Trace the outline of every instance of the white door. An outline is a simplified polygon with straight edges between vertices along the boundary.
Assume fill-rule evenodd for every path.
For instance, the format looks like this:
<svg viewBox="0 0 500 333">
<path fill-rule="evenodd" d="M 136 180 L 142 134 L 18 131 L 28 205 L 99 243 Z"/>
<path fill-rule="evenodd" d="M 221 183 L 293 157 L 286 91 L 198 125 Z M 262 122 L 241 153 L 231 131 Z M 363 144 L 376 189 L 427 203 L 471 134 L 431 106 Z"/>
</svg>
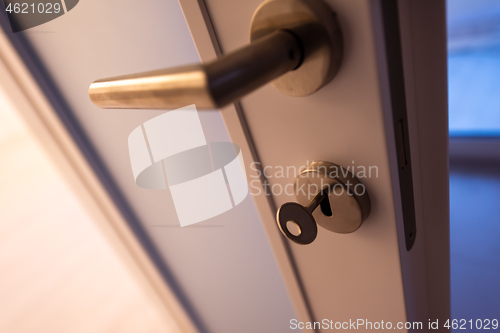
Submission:
<svg viewBox="0 0 500 333">
<path fill-rule="evenodd" d="M 373 326 L 411 322 L 406 331 L 428 327 L 428 322 L 439 319 L 441 325 L 449 316 L 449 264 L 445 10 L 444 1 L 428 0 L 380 1 L 358 0 L 331 0 L 325 1 L 337 15 L 342 32 L 344 52 L 339 72 L 330 83 L 307 97 L 289 97 L 266 85 L 219 111 L 197 111 L 206 142 L 231 141 L 241 148 L 251 194 L 242 203 L 222 214 L 188 227 L 180 227 L 170 190 L 139 188 L 134 181 L 127 142 L 130 133 L 149 120 L 166 112 L 155 110 L 102 110 L 91 104 L 87 93 L 89 84 L 95 79 L 212 60 L 249 43 L 250 20 L 262 0 L 186 0 L 174 1 L 88 0 L 80 3 L 64 16 L 40 26 L 9 36 L 126 218 L 131 227 L 200 332 L 285 332 L 300 329 L 305 332 L 319 332 L 355 322 L 359 330 L 371 331 Z M 283 190 L 293 183 L 297 171 L 312 161 L 329 161 L 355 171 L 368 191 L 371 202 L 371 213 L 358 230 L 349 234 L 338 234 L 319 227 L 316 239 L 309 245 L 294 244 L 281 234 L 275 219 L 277 208 L 297 198 Z M 268 182 L 269 194 L 262 191 L 263 181 Z M 263 178 L 259 170 L 267 170 Z"/>
</svg>

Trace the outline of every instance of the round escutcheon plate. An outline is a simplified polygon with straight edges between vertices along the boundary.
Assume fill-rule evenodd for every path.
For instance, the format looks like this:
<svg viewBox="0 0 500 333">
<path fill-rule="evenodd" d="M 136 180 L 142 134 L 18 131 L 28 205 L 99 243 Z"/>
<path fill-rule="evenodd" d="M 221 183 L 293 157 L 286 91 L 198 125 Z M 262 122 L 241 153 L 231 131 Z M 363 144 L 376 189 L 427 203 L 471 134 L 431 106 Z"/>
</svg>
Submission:
<svg viewBox="0 0 500 333">
<path fill-rule="evenodd" d="M 304 53 L 302 62 L 297 69 L 291 71 L 271 82 L 272 86 L 284 94 L 291 96 L 305 96 L 313 93 L 331 81 L 338 71 L 342 60 L 343 47 L 341 33 L 336 16 L 328 6 L 322 0 L 267 0 L 260 5 L 252 17 L 250 39 L 253 41 L 277 30 L 286 30 L 292 32 L 300 42 Z"/>
<path fill-rule="evenodd" d="M 360 227 L 362 223 L 369 215 L 371 207 L 369 196 L 364 185 L 347 170 L 333 163 L 323 161 L 312 163 L 304 170 L 298 176 L 295 183 L 295 191 L 298 202 L 303 205 L 307 205 L 311 199 L 307 193 L 309 189 L 323 189 L 326 185 L 329 189 L 328 197 L 329 203 L 329 207 L 325 215 L 325 209 L 318 207 L 312 214 L 318 225 L 328 230 L 338 233 L 350 233 L 355 231 Z"/>
</svg>

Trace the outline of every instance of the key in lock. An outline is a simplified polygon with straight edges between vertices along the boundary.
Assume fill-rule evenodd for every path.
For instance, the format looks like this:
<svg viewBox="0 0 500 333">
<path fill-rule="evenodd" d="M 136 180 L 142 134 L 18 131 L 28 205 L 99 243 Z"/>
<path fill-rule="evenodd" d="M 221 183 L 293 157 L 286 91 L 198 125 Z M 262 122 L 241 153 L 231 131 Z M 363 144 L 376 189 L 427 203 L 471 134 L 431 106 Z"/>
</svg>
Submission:
<svg viewBox="0 0 500 333">
<path fill-rule="evenodd" d="M 300 173 L 295 181 L 294 188 L 298 203 L 290 202 L 281 206 L 277 213 L 277 222 L 280 229 L 287 238 L 299 244 L 308 244 L 314 241 L 317 235 L 317 225 L 333 232 L 345 234 L 355 232 L 369 216 L 371 206 L 369 196 L 365 187 L 351 172 L 331 162 L 321 161 L 309 164 L 307 168 Z"/>
</svg>

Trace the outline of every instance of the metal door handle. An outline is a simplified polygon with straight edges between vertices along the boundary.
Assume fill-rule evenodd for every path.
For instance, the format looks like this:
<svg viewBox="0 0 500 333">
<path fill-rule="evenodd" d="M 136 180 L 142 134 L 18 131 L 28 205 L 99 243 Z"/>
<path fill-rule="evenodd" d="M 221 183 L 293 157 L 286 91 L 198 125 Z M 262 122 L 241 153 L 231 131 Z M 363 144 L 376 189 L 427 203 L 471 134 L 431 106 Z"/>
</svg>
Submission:
<svg viewBox="0 0 500 333">
<path fill-rule="evenodd" d="M 98 80 L 91 84 L 89 91 L 90 98 L 94 104 L 102 108 L 152 109 L 176 109 L 194 103 L 198 109 L 210 109 L 219 108 L 229 104 L 269 82 L 282 93 L 292 96 L 306 96 L 316 91 L 329 82 L 339 70 L 342 54 L 342 43 L 340 31 L 335 15 L 328 6 L 320 0 L 268 0 L 261 4 L 254 14 L 251 25 L 251 44 L 207 64 L 198 64 L 123 76 Z"/>
</svg>

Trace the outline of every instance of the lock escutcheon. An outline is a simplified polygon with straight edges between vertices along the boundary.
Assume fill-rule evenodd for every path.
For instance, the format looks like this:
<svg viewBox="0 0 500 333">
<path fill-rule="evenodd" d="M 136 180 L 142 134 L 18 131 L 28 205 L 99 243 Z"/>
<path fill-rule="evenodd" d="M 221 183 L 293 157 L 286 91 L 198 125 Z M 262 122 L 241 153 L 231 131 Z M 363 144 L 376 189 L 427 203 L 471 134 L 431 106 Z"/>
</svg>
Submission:
<svg viewBox="0 0 500 333">
<path fill-rule="evenodd" d="M 317 237 L 317 224 L 326 229 L 334 232 L 343 234 L 355 232 L 367 218 L 371 209 L 371 203 L 366 188 L 350 171 L 330 162 L 320 161 L 312 163 L 297 176 L 294 186 L 296 196 L 298 203 L 286 203 L 278 210 L 277 221 L 280 229 L 286 237 L 300 244 L 309 244 Z M 298 226 L 298 232 L 293 233 L 289 228 L 291 223 Z"/>
</svg>

